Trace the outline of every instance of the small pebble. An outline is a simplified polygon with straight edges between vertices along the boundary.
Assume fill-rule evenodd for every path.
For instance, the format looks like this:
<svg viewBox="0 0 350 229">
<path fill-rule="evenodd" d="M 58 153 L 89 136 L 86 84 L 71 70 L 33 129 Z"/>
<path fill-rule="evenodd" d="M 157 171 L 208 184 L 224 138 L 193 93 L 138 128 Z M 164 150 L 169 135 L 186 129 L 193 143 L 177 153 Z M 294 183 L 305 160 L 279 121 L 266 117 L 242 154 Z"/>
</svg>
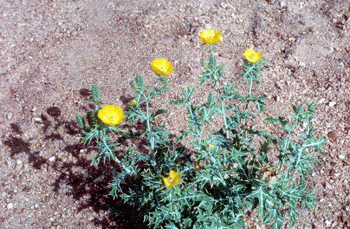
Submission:
<svg viewBox="0 0 350 229">
<path fill-rule="evenodd" d="M 334 131 L 329 132 L 327 135 L 330 140 L 334 142 L 337 141 L 337 140 L 339 137 L 338 131 L 336 130 L 332 130 Z"/>
<path fill-rule="evenodd" d="M 336 102 L 331 102 L 328 104 L 330 108 L 331 107 L 332 107 L 336 105 Z"/>
<path fill-rule="evenodd" d="M 321 98 L 318 102 L 318 104 L 323 103 L 325 100 L 325 98 Z"/>
<path fill-rule="evenodd" d="M 316 228 L 324 228 L 324 223 L 320 221 L 317 221 L 313 223 L 313 226 Z"/>
<path fill-rule="evenodd" d="M 345 110 L 346 109 L 346 105 L 344 103 L 341 103 L 337 104 L 336 108 L 340 110 Z"/>
<path fill-rule="evenodd" d="M 34 117 L 34 121 L 38 123 L 42 123 L 42 119 L 39 117 L 35 118 Z"/>
<path fill-rule="evenodd" d="M 8 205 L 7 203 L 7 209 L 11 209 L 15 206 L 14 205 L 13 203 L 9 203 Z"/>
<path fill-rule="evenodd" d="M 55 162 L 55 156 L 53 156 L 49 158 L 49 161 L 53 162 L 54 160 Z"/>
<path fill-rule="evenodd" d="M 212 25 L 211 24 L 207 24 L 203 27 L 205 27 L 205 29 L 212 29 Z"/>
<path fill-rule="evenodd" d="M 17 164 L 16 168 L 14 169 L 17 171 L 21 170 L 23 168 L 23 164 Z"/>
<path fill-rule="evenodd" d="M 17 160 L 17 165 L 22 165 L 22 161 L 21 160 Z"/>
<path fill-rule="evenodd" d="M 331 221 L 327 220 L 325 222 L 327 227 L 328 227 L 333 223 Z"/>
<path fill-rule="evenodd" d="M 338 155 L 339 159 L 345 159 L 345 155 L 339 155 L 339 157 Z"/>
<path fill-rule="evenodd" d="M 9 112 L 9 113 L 6 114 L 6 118 L 9 119 L 11 119 L 13 115 L 13 114 Z"/>
</svg>

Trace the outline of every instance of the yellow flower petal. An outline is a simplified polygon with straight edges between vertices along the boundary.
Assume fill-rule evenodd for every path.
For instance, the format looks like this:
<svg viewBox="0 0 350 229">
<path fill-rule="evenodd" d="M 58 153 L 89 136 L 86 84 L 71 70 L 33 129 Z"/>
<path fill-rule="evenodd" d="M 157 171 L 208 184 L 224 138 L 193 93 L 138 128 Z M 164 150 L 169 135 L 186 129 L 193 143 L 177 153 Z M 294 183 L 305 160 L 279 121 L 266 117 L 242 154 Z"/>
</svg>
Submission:
<svg viewBox="0 0 350 229">
<path fill-rule="evenodd" d="M 260 52 L 256 52 L 251 49 L 247 49 L 244 53 L 243 55 L 245 56 L 248 61 L 252 63 L 256 63 L 257 61 L 261 61 L 262 59 L 262 53 Z"/>
<path fill-rule="evenodd" d="M 168 189 L 173 186 L 181 183 L 180 178 L 181 178 L 179 174 L 172 170 L 171 170 L 169 174 L 169 177 L 165 178 L 166 177 L 162 177 L 163 180 L 165 184 Z"/>
<path fill-rule="evenodd" d="M 105 124 L 111 126 L 113 126 L 121 124 L 122 120 L 126 117 L 123 110 L 120 106 L 114 105 L 107 105 L 98 111 L 98 118 Z"/>
<path fill-rule="evenodd" d="M 222 39 L 222 35 L 220 31 L 216 30 L 203 30 L 202 33 L 199 33 L 199 36 L 204 45 L 212 45 L 220 43 L 220 42 Z"/>
<path fill-rule="evenodd" d="M 151 66 L 151 70 L 153 71 L 158 75 L 160 75 L 166 77 L 172 73 L 174 69 L 174 65 L 173 67 L 172 63 L 165 59 L 154 59 L 152 62 Z"/>
<path fill-rule="evenodd" d="M 214 145 L 213 144 L 209 144 L 210 149 L 213 150 L 214 149 Z"/>
</svg>

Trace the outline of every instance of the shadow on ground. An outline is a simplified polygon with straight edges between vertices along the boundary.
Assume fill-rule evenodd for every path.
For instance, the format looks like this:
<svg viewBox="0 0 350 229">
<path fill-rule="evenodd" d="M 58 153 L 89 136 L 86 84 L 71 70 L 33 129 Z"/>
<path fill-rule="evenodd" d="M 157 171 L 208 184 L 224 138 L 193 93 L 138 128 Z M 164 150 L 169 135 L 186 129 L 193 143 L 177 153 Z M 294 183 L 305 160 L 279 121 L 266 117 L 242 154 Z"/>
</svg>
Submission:
<svg viewBox="0 0 350 229">
<path fill-rule="evenodd" d="M 122 199 L 114 199 L 109 195 L 110 189 L 106 186 L 112 182 L 113 178 L 120 170 L 119 166 L 113 161 L 104 163 L 102 161 L 98 167 L 91 166 L 91 161 L 86 159 L 86 155 L 90 152 L 95 154 L 96 147 L 94 144 L 84 145 L 80 143 L 74 144 L 66 144 L 64 139 L 62 129 L 65 135 L 80 136 L 81 130 L 74 121 L 68 121 L 62 120 L 60 107 L 51 107 L 46 110 L 46 113 L 41 115 L 42 128 L 44 135 L 43 137 L 44 141 L 63 141 L 65 146 L 63 150 L 74 158 L 74 160 L 64 161 L 58 157 L 53 163 L 47 158 L 40 156 L 40 152 L 31 150 L 30 141 L 33 139 L 23 140 L 23 133 L 20 126 L 14 123 L 10 124 L 11 132 L 7 138 L 2 142 L 10 148 L 10 156 L 12 159 L 15 155 L 24 154 L 28 155 L 29 162 L 34 169 L 41 170 L 44 164 L 53 168 L 60 173 L 53 185 L 53 192 L 59 192 L 63 185 L 72 187 L 66 194 L 73 197 L 75 200 L 79 201 L 78 212 L 87 208 L 93 209 L 98 214 L 103 214 L 103 218 L 99 217 L 93 220 L 95 225 L 104 228 L 148 228 L 147 223 L 143 223 L 143 216 L 142 212 L 137 210 L 138 208 L 124 203 Z M 48 131 L 50 129 L 54 131 Z"/>
</svg>

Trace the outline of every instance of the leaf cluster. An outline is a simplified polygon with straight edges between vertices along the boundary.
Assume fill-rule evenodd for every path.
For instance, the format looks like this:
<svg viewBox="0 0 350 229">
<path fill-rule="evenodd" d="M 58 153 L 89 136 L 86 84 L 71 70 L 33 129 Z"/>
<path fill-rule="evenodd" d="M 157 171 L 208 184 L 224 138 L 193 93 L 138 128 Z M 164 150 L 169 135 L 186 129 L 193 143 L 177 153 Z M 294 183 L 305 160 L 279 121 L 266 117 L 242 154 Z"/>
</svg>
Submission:
<svg viewBox="0 0 350 229">
<path fill-rule="evenodd" d="M 78 124 L 82 129 L 83 133 L 81 141 L 84 144 L 96 143 L 98 149 L 98 153 L 92 161 L 92 165 L 98 166 L 101 157 L 105 163 L 105 159 L 109 159 L 118 160 L 115 156 L 115 147 L 119 145 L 119 142 L 115 143 L 109 136 L 112 132 L 117 132 L 121 131 L 119 127 L 115 126 L 112 127 L 104 124 L 97 116 L 98 110 L 99 105 L 104 103 L 100 99 L 100 91 L 97 85 L 92 85 L 91 94 L 91 99 L 86 101 L 94 105 L 94 109 L 87 111 L 85 118 L 79 114 L 75 117 Z"/>
<path fill-rule="evenodd" d="M 244 215 L 256 209 L 263 223 L 272 228 L 282 228 L 286 218 L 290 218 L 290 228 L 295 225 L 299 216 L 297 210 L 299 205 L 309 208 L 315 207 L 314 192 L 307 187 L 306 177 L 314 168 L 313 162 L 318 162 L 314 152 L 322 153 L 325 143 L 325 138 L 315 136 L 312 121 L 315 117 L 316 104 L 292 105 L 294 113 L 289 120 L 283 117 L 268 117 L 264 121 L 281 127 L 280 137 L 272 136 L 265 130 L 258 130 L 245 124 L 261 113 L 266 105 L 264 96 L 257 96 L 252 93 L 253 84 L 260 83 L 261 71 L 265 69 L 266 63 L 261 61 L 253 63 L 244 60 L 243 82 L 249 83 L 249 91 L 244 95 L 234 89 L 234 83 L 221 83 L 226 68 L 218 65 L 213 54 L 207 62 L 203 61 L 204 72 L 201 73 L 200 86 L 207 81 L 214 85 L 216 92 L 209 94 L 207 100 L 202 103 L 193 102 L 194 87 L 190 86 L 183 90 L 181 97 L 171 102 L 171 104 L 184 107 L 187 111 L 188 129 L 181 132 L 174 143 L 170 137 L 171 132 L 163 126 L 157 125 L 155 118 L 166 113 L 166 109 L 153 109 L 150 102 L 169 90 L 166 77 L 157 77 L 155 82 L 149 86 L 145 84 L 142 76 L 138 75 L 130 84 L 135 91 L 134 97 L 137 103 L 128 105 L 126 121 L 131 124 L 138 122 L 143 123 L 139 135 L 117 128 L 112 130 L 102 125 L 96 117 L 97 110 L 87 113 L 88 127 L 81 116 L 77 117 L 77 121 L 84 131 L 82 141 L 86 143 L 94 139 L 98 142 L 99 153 L 96 160 L 111 158 L 117 161 L 123 169 L 109 185 L 111 189 L 110 195 L 121 198 L 126 202 L 139 207 L 144 213 L 144 217 L 152 228 L 245 228 Z M 113 156 L 117 146 L 128 139 L 145 143 L 141 146 L 127 148 L 120 159 Z M 181 184 L 166 188 L 162 179 L 168 176 L 170 170 L 176 171 L 181 177 Z M 215 117 L 222 119 L 223 125 L 204 136 L 205 130 Z M 121 131 L 122 135 L 115 144 L 107 136 L 113 131 Z M 97 105 L 99 98 L 99 92 L 94 85 L 92 89 L 93 101 Z M 186 137 L 192 140 L 192 149 L 186 149 L 182 143 Z M 250 106 L 256 106 L 257 113 L 251 112 Z M 189 150 L 196 159 L 191 161 Z M 213 51 L 212 46 L 209 51 Z"/>
</svg>

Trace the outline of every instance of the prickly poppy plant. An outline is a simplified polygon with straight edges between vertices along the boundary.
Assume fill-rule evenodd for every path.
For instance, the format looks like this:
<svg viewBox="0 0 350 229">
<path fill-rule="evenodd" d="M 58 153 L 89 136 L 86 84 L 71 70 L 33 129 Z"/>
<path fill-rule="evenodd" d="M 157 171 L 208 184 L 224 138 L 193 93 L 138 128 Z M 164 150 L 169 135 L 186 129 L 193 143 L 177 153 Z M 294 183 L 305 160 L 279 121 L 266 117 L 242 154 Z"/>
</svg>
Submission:
<svg viewBox="0 0 350 229">
<path fill-rule="evenodd" d="M 146 86 L 141 75 L 137 75 L 130 85 L 135 91 L 134 98 L 125 108 L 125 120 L 123 108 L 108 105 L 100 109 L 100 91 L 96 85 L 92 86 L 92 99 L 95 109 L 86 113 L 86 117 L 77 115 L 76 119 L 83 131 L 82 142 L 87 144 L 94 140 L 97 144 L 97 154 L 91 164 L 98 165 L 101 160 L 111 159 L 116 161 L 122 169 L 109 185 L 111 195 L 139 208 L 151 228 L 245 228 L 244 216 L 253 212 L 259 215 L 262 223 L 272 228 L 283 228 L 288 221 L 292 228 L 297 222 L 299 206 L 310 208 L 315 206 L 313 191 L 307 187 L 306 177 L 314 168 L 313 162 L 317 161 L 315 153 L 321 153 L 325 143 L 324 138 L 315 136 L 311 122 L 315 117 L 316 103 L 292 106 L 294 112 L 290 118 L 268 116 L 264 121 L 280 127 L 282 133 L 277 136 L 272 136 L 265 130 L 259 130 L 248 126 L 247 123 L 261 114 L 266 105 L 264 96 L 253 94 L 253 87 L 260 82 L 261 73 L 267 64 L 262 60 L 262 54 L 249 49 L 244 52 L 245 59 L 243 65 L 242 81 L 249 84 L 248 92 L 242 94 L 234 89 L 234 84 L 223 82 L 225 67 L 218 65 L 214 53 L 214 45 L 221 41 L 221 33 L 217 31 L 203 31 L 199 36 L 204 45 L 211 46 L 206 50 L 210 56 L 208 61 L 202 61 L 203 71 L 199 79 L 200 85 L 212 83 L 214 90 L 203 103 L 195 103 L 192 98 L 196 91 L 192 85 L 184 89 L 180 98 L 170 102 L 177 109 L 185 109 L 187 113 L 188 129 L 181 131 L 181 135 L 176 137 L 176 142 L 170 138 L 170 130 L 155 124 L 155 117 L 167 113 L 166 109 L 151 109 L 150 103 L 169 90 L 167 78 L 173 71 L 173 65 L 165 59 L 157 59 L 152 62 L 151 69 L 155 72 L 154 83 Z M 126 141 L 145 142 L 143 147 L 127 147 L 121 157 L 115 156 L 115 151 Z M 207 134 L 203 134 L 215 117 L 222 119 L 222 126 L 212 130 Z M 142 131 L 135 133 L 123 127 L 124 123 L 131 125 L 142 123 Z M 190 139 L 193 146 L 187 150 L 182 143 L 185 139 Z M 113 133 L 118 133 L 119 139 L 114 141 L 109 137 Z"/>
</svg>

